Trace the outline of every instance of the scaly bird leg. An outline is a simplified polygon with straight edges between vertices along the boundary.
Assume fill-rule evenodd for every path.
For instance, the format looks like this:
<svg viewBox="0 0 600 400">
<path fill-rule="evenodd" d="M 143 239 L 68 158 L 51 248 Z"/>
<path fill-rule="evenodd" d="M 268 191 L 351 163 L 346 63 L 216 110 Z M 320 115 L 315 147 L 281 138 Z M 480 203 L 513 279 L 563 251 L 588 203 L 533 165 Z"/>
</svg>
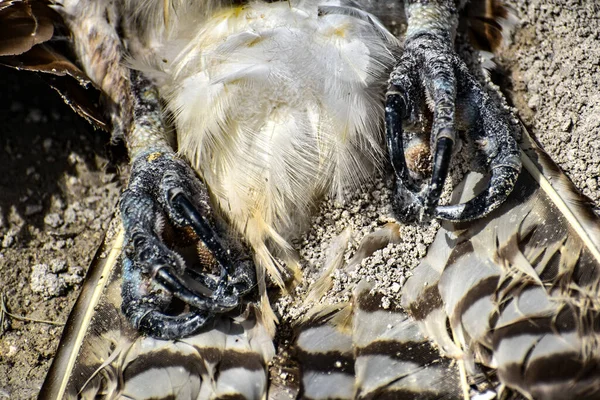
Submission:
<svg viewBox="0 0 600 400">
<path fill-rule="evenodd" d="M 162 120 L 162 113 L 156 89 L 139 73 L 131 72 L 123 58 L 127 51 L 126 44 L 136 40 L 136 32 L 129 32 L 122 23 L 122 2 L 63 0 L 57 10 L 63 15 L 74 40 L 74 49 L 85 72 L 103 92 L 106 108 L 112 118 L 113 136 L 125 140 L 133 164 L 128 188 L 122 195 L 120 207 L 126 238 L 123 260 L 122 311 L 135 328 L 153 337 L 171 339 L 190 335 L 209 324 L 211 317 L 237 306 L 240 297 L 255 285 L 254 268 L 245 250 L 237 240 L 224 240 L 225 234 L 213 220 L 207 189 L 187 164 L 176 155 Z M 177 234 L 201 244 L 202 255 L 187 263 L 178 252 L 177 243 L 166 240 L 169 227 Z"/>
<path fill-rule="evenodd" d="M 518 148 L 509 124 L 502 115 L 499 106 L 487 94 L 455 52 L 453 46 L 454 36 L 458 22 L 458 12 L 454 0 L 437 0 L 425 1 L 407 0 L 405 5 L 408 24 L 403 54 L 391 75 L 386 104 L 387 142 L 391 160 L 396 176 L 395 198 L 393 204 L 397 217 L 405 221 L 423 221 L 432 218 L 440 218 L 455 221 L 473 220 L 485 216 L 504 202 L 512 190 L 521 168 Z M 457 98 L 465 104 L 466 110 L 460 110 L 470 125 L 469 134 L 473 142 L 478 144 L 484 166 L 492 174 L 487 188 L 467 203 L 440 207 L 438 203 L 448 172 L 456 135 Z M 404 154 L 403 133 L 403 122 L 414 123 L 424 114 L 424 108 L 428 102 L 432 104 L 433 120 L 431 132 L 431 144 L 433 156 L 431 181 L 420 190 L 411 178 Z"/>
<path fill-rule="evenodd" d="M 251 261 L 244 257 L 244 249 L 236 249 L 234 244 L 228 243 L 230 250 L 226 251 L 215 223 L 209 218 L 212 214 L 207 189 L 185 162 L 177 157 L 165 138 L 160 105 L 157 90 L 140 73 L 132 71 L 130 84 L 133 100 L 133 123 L 128 138 L 132 169 L 129 186 L 121 197 L 120 208 L 126 233 L 126 244 L 124 256 L 123 293 L 122 311 L 136 328 L 153 337 L 169 339 L 187 336 L 202 328 L 212 316 L 230 310 L 238 305 L 240 296 L 248 292 L 255 284 L 254 269 Z M 214 258 L 220 269 L 220 275 L 214 278 L 188 269 L 181 258 L 163 242 L 160 236 L 160 225 L 166 219 L 174 226 L 180 228 L 190 227 Z M 190 312 L 174 316 L 166 313 L 173 296 L 190 306 Z"/>
</svg>

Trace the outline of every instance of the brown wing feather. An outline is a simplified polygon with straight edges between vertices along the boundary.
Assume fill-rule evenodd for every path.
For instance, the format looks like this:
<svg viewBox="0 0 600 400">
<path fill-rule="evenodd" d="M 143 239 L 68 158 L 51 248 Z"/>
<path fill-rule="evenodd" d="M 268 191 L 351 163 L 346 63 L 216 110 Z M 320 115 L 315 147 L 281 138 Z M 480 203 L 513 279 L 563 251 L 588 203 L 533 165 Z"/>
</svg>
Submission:
<svg viewBox="0 0 600 400">
<path fill-rule="evenodd" d="M 468 36 L 472 43 L 477 49 L 492 52 L 501 46 L 510 35 L 517 21 L 515 14 L 511 7 L 501 0 L 479 0 L 468 2 L 462 11 L 461 28 L 467 31 Z"/>
<path fill-rule="evenodd" d="M 50 40 L 54 34 L 54 24 L 60 21 L 59 15 L 48 6 L 50 2 L 40 0 L 36 1 L 31 1 L 5 0 L 0 2 L 0 50 L 0 56 L 12 56 L 25 53 L 30 50 L 36 45 Z"/>
<path fill-rule="evenodd" d="M 99 107 L 100 94 L 94 87 L 91 81 L 80 68 L 51 42 L 56 32 L 56 27 L 63 27 L 63 21 L 59 14 L 50 7 L 51 2 L 43 0 L 16 0 L 0 1 L 0 64 L 17 69 L 42 73 L 42 78 L 59 93 L 66 103 L 77 113 L 97 128 L 108 130 L 108 124 Z"/>
</svg>

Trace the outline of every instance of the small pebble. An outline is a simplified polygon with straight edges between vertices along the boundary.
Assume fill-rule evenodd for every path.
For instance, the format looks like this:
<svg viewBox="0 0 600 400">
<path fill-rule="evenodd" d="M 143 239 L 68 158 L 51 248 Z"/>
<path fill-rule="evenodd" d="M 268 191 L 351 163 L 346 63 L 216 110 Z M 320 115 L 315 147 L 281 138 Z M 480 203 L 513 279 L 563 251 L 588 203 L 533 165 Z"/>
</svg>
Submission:
<svg viewBox="0 0 600 400">
<path fill-rule="evenodd" d="M 64 221 L 58 213 L 48 213 L 44 218 L 44 223 L 49 226 L 53 228 L 56 228 L 63 224 Z"/>
</svg>

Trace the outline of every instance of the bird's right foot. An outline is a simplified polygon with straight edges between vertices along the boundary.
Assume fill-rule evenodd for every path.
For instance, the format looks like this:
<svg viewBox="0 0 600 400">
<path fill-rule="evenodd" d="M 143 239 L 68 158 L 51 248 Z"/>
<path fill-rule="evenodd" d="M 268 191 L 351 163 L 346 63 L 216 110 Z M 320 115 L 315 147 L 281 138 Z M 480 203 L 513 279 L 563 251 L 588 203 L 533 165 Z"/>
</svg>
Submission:
<svg viewBox="0 0 600 400">
<path fill-rule="evenodd" d="M 227 238 L 225 231 L 214 220 L 207 188 L 185 161 L 177 157 L 174 151 L 166 146 L 150 147 L 134 153 L 129 186 L 120 199 L 120 209 L 126 236 L 123 258 L 122 311 L 136 329 L 152 337 L 163 339 L 174 339 L 188 336 L 205 327 L 214 316 L 228 311 L 239 305 L 241 297 L 252 289 L 256 282 L 254 266 L 247 250 L 236 240 Z M 161 122 L 158 95 L 153 86 L 135 71 L 132 75 L 132 89 L 135 99 L 134 130 L 139 129 L 138 137 L 149 136 L 164 128 Z M 193 266 L 178 252 L 178 248 L 187 248 L 198 245 L 196 257 L 190 257 L 199 265 Z"/>
</svg>

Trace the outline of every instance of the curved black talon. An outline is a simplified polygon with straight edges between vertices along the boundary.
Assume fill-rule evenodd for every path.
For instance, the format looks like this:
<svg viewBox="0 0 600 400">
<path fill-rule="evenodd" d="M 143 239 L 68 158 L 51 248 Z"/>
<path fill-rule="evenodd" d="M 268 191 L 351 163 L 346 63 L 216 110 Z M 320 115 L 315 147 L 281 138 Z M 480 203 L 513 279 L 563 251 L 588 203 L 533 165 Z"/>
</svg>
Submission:
<svg viewBox="0 0 600 400">
<path fill-rule="evenodd" d="M 404 154 L 403 135 L 402 123 L 409 113 L 406 97 L 399 92 L 392 89 L 387 94 L 385 109 L 386 127 L 386 141 L 391 164 L 395 174 L 394 191 L 394 196 L 392 200 L 392 206 L 397 216 L 404 221 L 414 221 L 419 214 L 422 207 L 421 201 L 416 194 L 417 190 L 411 177 L 410 177 Z"/>
<path fill-rule="evenodd" d="M 211 296 L 202 296 L 197 294 L 176 275 L 174 273 L 170 267 L 165 266 L 158 269 L 155 275 L 156 282 L 173 293 L 173 295 L 192 307 L 217 313 L 224 312 L 230 310 L 238 305 L 238 296 L 233 296 L 226 297 L 221 293 L 213 292 Z"/>
<path fill-rule="evenodd" d="M 396 214 L 400 216 L 403 221 L 422 221 L 436 216 L 436 208 L 447 176 L 454 143 L 452 132 L 441 130 L 437 136 L 432 175 L 429 185 L 420 191 L 410 176 L 404 153 L 402 121 L 408 114 L 405 99 L 397 92 L 388 92 L 385 109 L 386 113 L 386 139 L 392 166 L 396 177 L 393 204 Z"/>
<path fill-rule="evenodd" d="M 492 170 L 492 174 L 489 183 L 485 190 L 469 201 L 460 204 L 447 206 L 441 206 L 436 209 L 436 217 L 454 222 L 469 221 L 476 219 L 491 212 L 503 203 L 511 192 L 519 176 L 520 169 L 510 166 L 501 166 Z"/>
<path fill-rule="evenodd" d="M 184 194 L 178 191 L 174 194 L 172 189 L 168 194 L 170 203 L 182 216 L 187 223 L 192 228 L 220 265 L 222 270 L 221 278 L 226 279 L 228 275 L 234 271 L 234 270 L 226 250 L 217 239 L 217 235 L 206 220 L 196 209 Z"/>
<path fill-rule="evenodd" d="M 445 136 L 438 139 L 434 156 L 432 177 L 429 186 L 426 187 L 422 197 L 423 207 L 423 216 L 432 217 L 437 214 L 436 210 L 448 173 L 454 142 L 451 138 Z"/>
<path fill-rule="evenodd" d="M 205 217 L 201 215 L 184 194 L 180 192 L 177 192 L 170 197 L 170 201 L 174 209 L 178 210 L 187 223 L 195 232 L 209 250 L 218 263 L 221 268 L 221 273 L 219 278 L 213 291 L 213 296 L 223 305 L 231 308 L 237 306 L 237 298 L 249 292 L 255 286 L 254 269 L 249 257 L 245 263 L 239 260 L 235 264 L 231 259 L 230 250 L 225 250 L 225 248 L 217 238 L 219 237 Z M 195 277 L 198 281 L 198 272 L 190 270 Z M 238 253 L 244 250 L 238 249 Z"/>
<path fill-rule="evenodd" d="M 125 258 L 123 262 L 122 308 L 123 312 L 134 328 L 143 333 L 158 339 L 175 339 L 191 335 L 206 326 L 213 314 L 207 311 L 196 310 L 178 315 L 169 315 L 164 312 L 171 301 L 171 294 L 158 291 L 151 292 L 148 283 L 144 278 L 141 270 L 129 259 Z"/>
<path fill-rule="evenodd" d="M 210 320 L 211 315 L 203 312 L 198 312 L 188 313 L 178 316 L 171 316 L 163 314 L 154 309 L 150 309 L 144 313 L 135 327 L 141 332 L 158 339 L 169 340 L 177 339 L 189 336 L 197 332 L 203 328 L 207 328 L 207 324 Z"/>
<path fill-rule="evenodd" d="M 405 185 L 411 182 L 404 154 L 402 121 L 408 116 L 407 103 L 404 97 L 398 92 L 390 90 L 387 95 L 385 109 L 386 133 L 386 140 L 391 163 L 395 174 L 398 179 L 402 181 Z"/>
</svg>

